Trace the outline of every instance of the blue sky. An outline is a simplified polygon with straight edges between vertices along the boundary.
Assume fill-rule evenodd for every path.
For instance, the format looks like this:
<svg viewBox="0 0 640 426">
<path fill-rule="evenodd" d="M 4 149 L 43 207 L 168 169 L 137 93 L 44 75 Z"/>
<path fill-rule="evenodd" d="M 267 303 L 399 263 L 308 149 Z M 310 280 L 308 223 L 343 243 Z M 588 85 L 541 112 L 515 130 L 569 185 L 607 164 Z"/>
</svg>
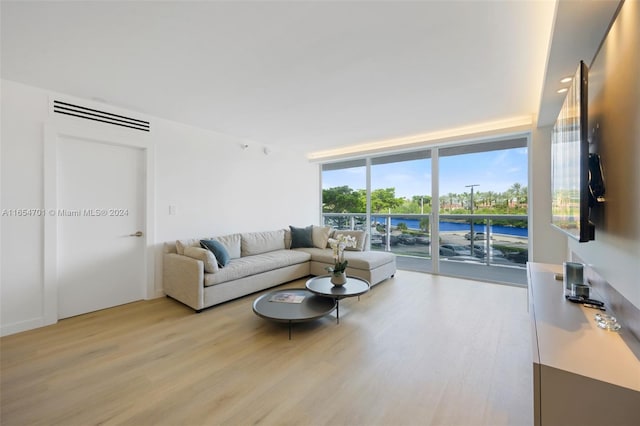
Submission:
<svg viewBox="0 0 640 426">
<path fill-rule="evenodd" d="M 519 183 L 523 186 L 527 186 L 527 148 L 517 148 L 507 150 L 493 151 L 445 157 L 440 157 L 440 194 L 471 192 L 465 185 L 480 184 L 473 190 L 483 192 L 489 191 L 498 192 L 504 192 L 515 183 Z M 395 187 L 397 197 L 410 197 L 414 195 L 431 195 L 431 159 L 424 159 L 405 162 L 372 166 L 372 189 Z M 328 188 L 347 185 L 355 189 L 364 189 L 366 185 L 365 167 L 361 168 L 323 172 L 323 188 Z"/>
</svg>

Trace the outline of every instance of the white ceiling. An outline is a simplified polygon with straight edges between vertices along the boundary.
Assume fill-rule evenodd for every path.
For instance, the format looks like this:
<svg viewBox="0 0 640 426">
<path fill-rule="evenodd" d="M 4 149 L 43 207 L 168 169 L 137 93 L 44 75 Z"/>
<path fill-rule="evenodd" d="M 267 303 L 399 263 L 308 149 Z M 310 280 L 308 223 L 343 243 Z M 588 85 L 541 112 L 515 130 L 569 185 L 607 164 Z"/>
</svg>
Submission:
<svg viewBox="0 0 640 426">
<path fill-rule="evenodd" d="M 197 2 L 176 1 L 108 2 L 14 2 L 2 1 L 1 77 L 87 99 L 98 99 L 115 106 L 196 126 L 274 147 L 292 148 L 306 153 L 526 116 L 556 115 L 563 97 L 555 94 L 556 74 L 575 69 L 578 58 L 569 46 L 554 52 L 550 37 L 573 31 L 571 18 L 553 27 L 556 1 L 275 1 Z M 617 6 L 618 1 L 590 2 L 576 7 L 575 2 L 563 0 L 564 9 L 592 10 L 594 3 Z M 548 52 L 567 65 L 554 68 Z M 601 40 L 606 26 L 591 38 Z M 602 8 L 595 14 L 608 23 L 612 16 L 601 18 Z"/>
</svg>

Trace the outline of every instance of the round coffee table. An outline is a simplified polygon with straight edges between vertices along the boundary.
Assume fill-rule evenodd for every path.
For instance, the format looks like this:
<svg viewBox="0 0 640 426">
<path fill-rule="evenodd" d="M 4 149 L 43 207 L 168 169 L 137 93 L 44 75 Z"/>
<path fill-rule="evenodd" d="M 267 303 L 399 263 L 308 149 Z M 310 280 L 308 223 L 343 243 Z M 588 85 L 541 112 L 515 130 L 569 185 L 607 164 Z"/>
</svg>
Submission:
<svg viewBox="0 0 640 426">
<path fill-rule="evenodd" d="M 331 282 L 331 275 L 324 275 L 309 279 L 306 283 L 306 288 L 312 292 L 318 295 L 335 299 L 336 305 L 337 323 L 339 323 L 339 300 L 348 297 L 360 296 L 370 290 L 370 283 L 367 281 L 361 278 L 353 276 L 347 276 L 347 282 L 341 286 L 334 286 Z"/>
<path fill-rule="evenodd" d="M 266 319 L 279 322 L 286 322 L 289 326 L 289 341 L 291 338 L 291 324 L 295 322 L 302 322 L 317 319 L 328 314 L 334 310 L 337 305 L 337 301 L 329 297 L 324 297 L 313 293 L 305 289 L 299 288 L 294 288 L 270 292 L 258 297 L 253 304 L 253 311 L 259 316 Z M 297 303 L 293 301 L 297 298 L 303 298 Z"/>
</svg>

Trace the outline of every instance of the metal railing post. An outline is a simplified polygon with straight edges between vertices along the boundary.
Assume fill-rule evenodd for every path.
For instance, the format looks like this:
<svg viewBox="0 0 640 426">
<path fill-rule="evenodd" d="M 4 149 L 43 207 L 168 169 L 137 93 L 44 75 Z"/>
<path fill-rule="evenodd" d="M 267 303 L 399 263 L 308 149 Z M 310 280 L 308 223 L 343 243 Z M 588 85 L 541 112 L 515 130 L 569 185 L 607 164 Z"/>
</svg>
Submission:
<svg viewBox="0 0 640 426">
<path fill-rule="evenodd" d="M 385 251 L 390 252 L 391 250 L 390 238 L 391 236 L 391 216 L 387 215 L 385 219 Z"/>
<path fill-rule="evenodd" d="M 485 245 L 485 249 L 486 257 L 485 261 L 487 266 L 490 266 L 491 262 L 490 240 L 491 236 L 490 232 L 491 220 L 490 218 L 489 218 L 485 220 L 485 238 L 486 236 Z"/>
</svg>

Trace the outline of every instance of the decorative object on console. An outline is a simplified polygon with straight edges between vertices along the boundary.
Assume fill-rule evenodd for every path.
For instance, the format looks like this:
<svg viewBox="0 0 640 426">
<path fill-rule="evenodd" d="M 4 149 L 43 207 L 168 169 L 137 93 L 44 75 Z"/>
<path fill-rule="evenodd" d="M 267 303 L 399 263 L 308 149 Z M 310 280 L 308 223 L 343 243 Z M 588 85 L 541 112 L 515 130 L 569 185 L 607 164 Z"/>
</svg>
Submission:
<svg viewBox="0 0 640 426">
<path fill-rule="evenodd" d="M 571 295 L 576 297 L 589 298 L 590 294 L 590 289 L 589 285 L 585 284 L 573 283 L 571 285 Z"/>
<path fill-rule="evenodd" d="M 563 262 L 563 269 L 564 285 L 566 293 L 572 291 L 572 284 L 584 284 L 584 264 L 577 262 Z"/>
<path fill-rule="evenodd" d="M 328 242 L 333 251 L 334 263 L 334 267 L 328 267 L 327 270 L 332 274 L 331 281 L 335 286 L 339 286 L 343 285 L 347 282 L 346 277 L 346 267 L 348 266 L 348 262 L 344 257 L 344 250 L 349 247 L 356 247 L 356 241 L 355 237 L 349 235 L 339 234 L 334 238 L 330 238 Z"/>
<path fill-rule="evenodd" d="M 595 320 L 598 326 L 599 327 L 609 331 L 619 331 L 622 327 L 618 322 L 616 318 L 610 315 L 599 313 L 595 314 Z"/>
</svg>

